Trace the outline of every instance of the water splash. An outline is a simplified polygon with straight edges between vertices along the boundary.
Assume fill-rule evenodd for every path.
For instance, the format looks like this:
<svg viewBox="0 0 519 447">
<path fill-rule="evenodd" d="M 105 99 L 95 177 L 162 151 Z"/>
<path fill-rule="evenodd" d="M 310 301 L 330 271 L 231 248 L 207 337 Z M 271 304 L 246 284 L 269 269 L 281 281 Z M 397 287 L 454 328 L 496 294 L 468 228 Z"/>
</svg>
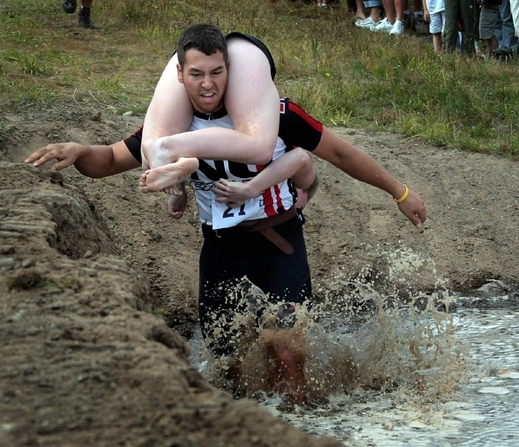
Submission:
<svg viewBox="0 0 519 447">
<path fill-rule="evenodd" d="M 245 396 L 263 400 L 284 387 L 271 383 L 268 375 L 269 349 L 281 349 L 288 338 L 303 365 L 307 386 L 307 392 L 313 401 L 320 402 L 332 395 L 370 389 L 384 392 L 398 392 L 402 400 L 431 403 L 445 398 L 453 392 L 464 376 L 467 355 L 463 348 L 452 336 L 453 326 L 452 317 L 445 311 L 450 305 L 451 297 L 446 291 L 407 297 L 405 305 L 394 296 L 384 297 L 369 284 L 357 282 L 342 282 L 351 291 L 339 300 L 335 296 L 332 303 L 326 300 L 310 307 L 306 305 L 293 305 L 295 312 L 288 317 L 293 320 L 287 327 L 288 337 L 278 338 L 267 330 L 288 316 L 283 316 L 286 305 L 270 305 L 262 292 L 245 279 L 239 285 L 242 298 L 246 301 L 239 307 L 249 309 L 235 318 L 232 323 L 232 342 L 236 347 L 234 355 L 216 357 L 204 351 L 204 375 L 218 387 L 232 391 L 237 396 Z M 261 315 L 257 324 L 259 308 Z"/>
<path fill-rule="evenodd" d="M 270 411 L 309 433 L 338 437 L 345 445 L 368 446 L 376 445 L 395 446 L 469 445 L 474 446 L 500 445 L 513 447 L 519 438 L 518 418 L 519 374 L 517 311 L 507 314 L 504 310 L 519 306 L 519 293 L 498 281 L 491 281 L 470 297 L 461 297 L 447 290 L 445 278 L 438 277 L 434 263 L 418 253 L 404 248 L 385 253 L 391 261 L 383 272 L 369 265 L 353 281 L 341 268 L 330 273 L 326 285 L 317 288 L 317 304 L 310 309 L 297 308 L 309 364 L 312 358 L 317 365 L 326 365 L 338 358 L 332 377 L 339 377 L 353 365 L 354 377 L 345 382 L 330 380 L 331 385 L 320 388 L 328 393 L 328 403 L 322 401 L 312 409 L 295 406 L 292 410 L 279 406 L 281 399 L 275 394 L 257 393 L 255 397 Z M 429 275 L 428 284 L 434 283 L 433 289 L 418 293 L 407 290 L 406 281 L 418 274 Z M 325 368 L 315 370 L 314 382 L 326 383 Z M 205 377 L 218 377 L 218 370 L 208 374 L 210 361 L 201 365 Z M 346 369 L 342 367 L 340 356 L 350 353 L 352 362 Z M 251 369 L 251 377 L 261 376 L 261 367 Z M 249 349 L 254 352 L 256 343 L 253 339 Z"/>
</svg>

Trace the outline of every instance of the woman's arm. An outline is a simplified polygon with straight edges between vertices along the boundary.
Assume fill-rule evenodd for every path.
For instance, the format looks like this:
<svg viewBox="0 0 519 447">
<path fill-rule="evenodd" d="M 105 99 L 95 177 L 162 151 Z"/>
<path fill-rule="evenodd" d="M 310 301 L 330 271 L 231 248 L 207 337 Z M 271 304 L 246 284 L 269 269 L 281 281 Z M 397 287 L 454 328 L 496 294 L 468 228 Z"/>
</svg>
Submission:
<svg viewBox="0 0 519 447">
<path fill-rule="evenodd" d="M 275 160 L 259 173 L 251 180 L 245 183 L 227 181 L 229 180 L 221 179 L 214 183 L 213 190 L 218 196 L 217 201 L 227 203 L 231 207 L 236 207 L 240 206 L 248 200 L 257 196 L 269 188 L 287 179 L 293 177 L 295 188 L 304 189 L 309 188 L 313 183 L 316 176 L 313 166 L 312 156 L 306 151 L 300 148 L 295 148 Z"/>
</svg>

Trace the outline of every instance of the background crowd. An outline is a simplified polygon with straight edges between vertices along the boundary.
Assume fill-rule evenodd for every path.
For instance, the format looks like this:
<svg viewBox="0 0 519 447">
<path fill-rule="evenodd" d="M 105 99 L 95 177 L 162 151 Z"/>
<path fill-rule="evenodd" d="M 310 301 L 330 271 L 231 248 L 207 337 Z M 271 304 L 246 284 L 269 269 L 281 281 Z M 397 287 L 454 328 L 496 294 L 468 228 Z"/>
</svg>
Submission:
<svg viewBox="0 0 519 447">
<path fill-rule="evenodd" d="M 374 32 L 380 32 L 400 36 L 411 29 L 431 35 L 435 52 L 456 52 L 469 56 L 476 56 L 486 60 L 492 57 L 504 61 L 509 61 L 517 53 L 519 28 L 519 0 L 352 0 L 348 0 L 348 6 L 357 15 L 356 26 Z M 318 7 L 330 8 L 329 0 L 318 0 Z"/>
<path fill-rule="evenodd" d="M 347 0 L 347 6 L 357 15 L 356 26 L 375 32 L 381 32 L 400 36 L 410 29 L 431 34 L 433 47 L 436 52 L 457 52 L 470 56 L 474 55 L 486 60 L 492 57 L 504 61 L 510 61 L 517 52 L 519 28 L 519 0 Z M 93 0 L 82 0 L 78 16 L 78 25 L 91 30 L 95 28 L 90 15 Z M 77 0 L 63 0 L 62 5 L 65 12 L 74 13 L 77 7 Z M 340 0 L 317 0 L 317 7 L 325 9 L 339 5 Z"/>
</svg>

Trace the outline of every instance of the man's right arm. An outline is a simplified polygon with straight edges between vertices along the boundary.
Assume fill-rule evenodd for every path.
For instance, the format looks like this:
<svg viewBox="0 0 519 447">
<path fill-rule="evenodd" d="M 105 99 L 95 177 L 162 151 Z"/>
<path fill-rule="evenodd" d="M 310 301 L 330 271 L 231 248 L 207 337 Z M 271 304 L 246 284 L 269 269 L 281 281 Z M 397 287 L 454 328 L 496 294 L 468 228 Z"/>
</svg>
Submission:
<svg viewBox="0 0 519 447">
<path fill-rule="evenodd" d="M 58 163 L 54 164 L 50 169 L 57 170 L 61 170 L 73 164 L 80 173 L 86 176 L 94 178 L 100 178 L 116 174 L 139 167 L 141 164 L 132 154 L 124 141 L 120 141 L 111 145 L 101 146 L 102 145 L 88 146 L 73 142 L 65 143 L 51 144 L 31 154 L 25 161 L 25 163 L 31 163 L 36 167 L 40 166 L 52 160 L 58 160 Z"/>
<path fill-rule="evenodd" d="M 426 214 L 424 202 L 417 193 L 409 189 L 402 183 L 395 178 L 372 158 L 372 157 L 340 138 L 328 129 L 324 128 L 321 140 L 318 145 L 313 154 L 327 161 L 343 171 L 352 178 L 376 187 L 387 192 L 397 199 L 404 198 L 403 200 L 397 202 L 400 210 L 417 228 L 421 228 L 426 219 Z"/>
</svg>

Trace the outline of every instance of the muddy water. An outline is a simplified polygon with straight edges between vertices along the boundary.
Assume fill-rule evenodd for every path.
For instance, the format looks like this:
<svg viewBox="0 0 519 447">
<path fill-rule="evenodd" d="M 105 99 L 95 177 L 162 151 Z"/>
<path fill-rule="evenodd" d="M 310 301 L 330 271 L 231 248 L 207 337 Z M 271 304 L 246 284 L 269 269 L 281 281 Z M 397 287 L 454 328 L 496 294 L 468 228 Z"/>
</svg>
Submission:
<svg viewBox="0 0 519 447">
<path fill-rule="evenodd" d="M 514 303 L 508 303 L 508 294 L 491 297 L 494 309 L 460 308 L 451 314 L 452 330 L 435 334 L 438 339 L 449 338 L 449 345 L 460 349 L 464 354 L 462 369 L 451 363 L 453 357 L 438 358 L 438 365 L 425 372 L 427 389 L 419 389 L 408 383 L 400 383 L 395 389 L 385 393 L 359 388 L 348 394 L 337 394 L 331 398 L 328 405 L 310 411 L 298 408 L 291 412 L 278 412 L 275 408 L 275 400 L 266 401 L 265 405 L 273 412 L 303 430 L 319 435 L 326 435 L 341 439 L 346 446 L 492 446 L 519 446 L 519 312 Z M 477 302 L 481 297 L 460 297 L 458 301 L 460 305 Z M 454 379 L 451 385 L 442 381 L 442 375 L 450 376 Z M 429 392 L 439 385 L 444 388 L 437 394 Z M 461 377 L 454 377 L 453 370 L 461 373 Z"/>
<path fill-rule="evenodd" d="M 375 304 L 375 310 L 363 318 L 342 319 L 336 308 L 332 313 L 321 310 L 314 328 L 310 325 L 307 333 L 312 350 L 327 352 L 327 343 L 341 344 L 352 349 L 357 375 L 355 382 L 346 392 L 338 390 L 330 395 L 328 403 L 320 403 L 310 410 L 296 406 L 293 410 L 279 410 L 281 399 L 265 397 L 259 400 L 269 411 L 307 432 L 339 438 L 346 446 L 514 446 L 519 445 L 519 308 L 514 300 L 517 294 L 504 285 L 494 282 L 476 292 L 474 296 L 462 297 L 448 295 L 427 296 L 422 306 L 394 306 L 363 285 L 364 295 Z M 192 340 L 194 352 L 200 352 L 202 343 L 199 335 Z M 447 312 L 437 311 L 439 301 L 456 310 Z M 207 360 L 200 364 L 201 372 L 208 375 Z M 322 333 L 328 334 L 328 342 L 323 340 Z"/>
</svg>

